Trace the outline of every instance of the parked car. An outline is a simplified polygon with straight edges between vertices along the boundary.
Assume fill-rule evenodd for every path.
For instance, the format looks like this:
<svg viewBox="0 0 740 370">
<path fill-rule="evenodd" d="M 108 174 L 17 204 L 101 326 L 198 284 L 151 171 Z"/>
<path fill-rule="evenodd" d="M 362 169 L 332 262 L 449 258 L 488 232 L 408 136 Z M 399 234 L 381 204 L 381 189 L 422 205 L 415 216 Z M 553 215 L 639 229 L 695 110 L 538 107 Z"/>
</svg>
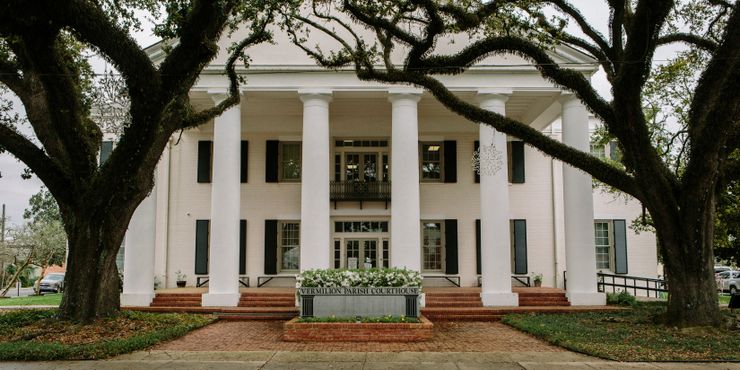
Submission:
<svg viewBox="0 0 740 370">
<path fill-rule="evenodd" d="M 728 266 L 724 266 L 716 265 L 714 267 L 714 271 L 715 275 L 718 275 L 719 273 L 732 270 L 732 268 Z"/>
<path fill-rule="evenodd" d="M 39 292 L 45 292 L 45 291 L 58 293 L 64 291 L 64 273 L 50 273 L 41 280 L 39 287 Z"/>
<path fill-rule="evenodd" d="M 723 292 L 730 292 L 731 294 L 735 294 L 740 293 L 740 271 L 725 271 L 720 273 L 719 274 L 718 289 Z"/>
</svg>

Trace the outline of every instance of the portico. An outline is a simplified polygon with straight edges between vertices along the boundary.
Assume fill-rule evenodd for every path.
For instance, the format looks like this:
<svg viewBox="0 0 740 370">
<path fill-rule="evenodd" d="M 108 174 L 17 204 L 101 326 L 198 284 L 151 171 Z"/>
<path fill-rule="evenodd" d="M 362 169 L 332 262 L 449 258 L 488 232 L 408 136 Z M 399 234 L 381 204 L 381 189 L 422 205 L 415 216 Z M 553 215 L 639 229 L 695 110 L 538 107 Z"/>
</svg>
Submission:
<svg viewBox="0 0 740 370">
<path fill-rule="evenodd" d="M 259 276 L 290 275 L 306 269 L 355 267 L 348 262 L 355 257 L 360 268 L 368 257 L 373 267 L 406 267 L 430 275 L 458 275 L 464 286 L 474 286 L 480 274 L 482 303 L 486 306 L 517 306 L 519 297 L 512 290 L 512 265 L 521 235 L 512 233 L 511 221 L 526 220 L 529 270 L 547 272 L 538 251 L 550 236 L 546 233 L 536 234 L 538 228 L 554 227 L 555 217 L 542 220 L 521 205 L 525 196 L 539 193 L 537 161 L 527 148 L 528 175 L 533 181 L 512 184 L 506 153 L 512 139 L 491 128 L 464 121 L 446 111 L 433 98 L 416 89 L 387 87 L 356 90 L 307 87 L 283 92 L 245 91 L 240 104 L 226 112 L 210 126 L 185 135 L 181 144 L 172 147 L 170 159 L 170 201 L 168 209 L 167 261 L 155 263 L 156 238 L 146 237 L 146 227 L 163 224 L 156 207 L 145 201 L 135 215 L 127 238 L 126 266 L 151 266 L 152 274 L 136 267 L 124 270 L 124 304 L 147 305 L 153 295 L 153 280 L 143 276 L 162 273 L 168 287 L 173 273 L 179 270 L 186 274 L 191 285 L 197 276 L 208 276 L 207 291 L 203 296 L 202 306 L 235 306 L 239 301 L 239 276 L 249 276 L 254 283 Z M 521 119 L 526 118 L 535 126 L 562 116 L 563 140 L 588 144 L 588 114 L 576 101 L 559 100 L 557 89 L 535 90 L 511 88 L 463 90 L 460 94 L 484 108 Z M 593 208 L 589 190 L 569 191 L 570 181 L 591 182 L 585 174 L 562 169 L 566 249 L 568 264 L 568 293 L 573 304 L 599 304 L 604 296 L 596 292 L 595 266 L 587 267 L 586 258 L 594 259 L 593 241 Z M 504 162 L 497 173 L 481 174 L 477 184 L 470 164 L 475 145 L 499 148 Z M 209 182 L 188 185 L 202 170 L 188 163 L 186 153 L 205 146 L 201 142 L 210 142 Z M 332 185 L 338 183 L 349 184 L 367 200 L 337 201 Z M 196 101 L 217 104 L 224 91 L 212 88 L 193 94 Z M 192 250 L 195 243 L 196 255 L 174 257 L 174 249 Z M 190 202 L 174 201 L 171 191 L 180 191 L 176 197 L 188 195 Z M 550 284 L 559 285 L 557 269 L 549 273 Z M 555 202 L 555 194 L 542 198 L 544 208 Z M 192 269 L 204 255 L 207 269 Z M 172 233 L 178 230 L 191 230 L 188 238 Z M 343 228 L 346 223 L 359 225 L 357 232 Z M 386 199 L 379 195 L 385 185 L 390 189 Z M 474 226 L 479 219 L 481 225 L 478 237 Z M 155 265 L 165 265 L 165 271 L 155 271 Z M 196 221 L 205 228 L 195 228 Z"/>
</svg>

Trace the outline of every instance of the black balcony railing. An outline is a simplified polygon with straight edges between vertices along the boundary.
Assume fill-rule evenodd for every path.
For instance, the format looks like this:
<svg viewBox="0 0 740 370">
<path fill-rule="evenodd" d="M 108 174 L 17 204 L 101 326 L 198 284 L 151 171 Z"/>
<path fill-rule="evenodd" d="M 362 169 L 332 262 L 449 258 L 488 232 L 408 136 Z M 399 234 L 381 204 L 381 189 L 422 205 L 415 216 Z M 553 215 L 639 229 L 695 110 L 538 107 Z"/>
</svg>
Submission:
<svg viewBox="0 0 740 370">
<path fill-rule="evenodd" d="M 391 199 L 391 182 L 375 182 L 353 181 L 330 181 L 330 200 L 334 202 L 342 201 L 359 201 L 362 208 L 362 202 L 367 201 L 380 201 L 385 202 L 387 208 L 387 204 Z"/>
</svg>

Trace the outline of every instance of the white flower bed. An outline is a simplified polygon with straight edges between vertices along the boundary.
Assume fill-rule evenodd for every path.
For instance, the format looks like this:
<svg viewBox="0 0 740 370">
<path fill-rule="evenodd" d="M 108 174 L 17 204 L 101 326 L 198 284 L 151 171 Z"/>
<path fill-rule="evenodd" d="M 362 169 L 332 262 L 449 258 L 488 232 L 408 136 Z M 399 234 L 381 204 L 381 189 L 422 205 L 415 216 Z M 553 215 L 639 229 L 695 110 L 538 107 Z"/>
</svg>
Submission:
<svg viewBox="0 0 740 370">
<path fill-rule="evenodd" d="M 296 286 L 297 288 L 306 287 L 421 287 L 422 283 L 422 278 L 420 272 L 404 269 L 390 268 L 388 269 L 369 269 L 365 270 L 355 269 L 351 270 L 343 269 L 318 269 L 305 271 L 298 275 Z"/>
</svg>

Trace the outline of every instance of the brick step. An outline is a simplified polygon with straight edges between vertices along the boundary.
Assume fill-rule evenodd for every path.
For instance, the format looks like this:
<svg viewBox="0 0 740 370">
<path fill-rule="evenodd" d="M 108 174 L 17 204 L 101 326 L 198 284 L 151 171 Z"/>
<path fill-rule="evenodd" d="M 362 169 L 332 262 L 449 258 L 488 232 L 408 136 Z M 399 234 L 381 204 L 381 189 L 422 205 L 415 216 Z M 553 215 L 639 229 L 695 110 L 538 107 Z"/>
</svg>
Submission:
<svg viewBox="0 0 740 370">
<path fill-rule="evenodd" d="M 295 294 L 277 293 L 242 293 L 240 298 L 252 298 L 256 297 L 257 298 L 289 298 L 293 299 L 295 298 Z"/>
<path fill-rule="evenodd" d="M 200 298 L 202 295 L 202 293 L 156 293 L 154 298 L 159 297 L 196 297 Z"/>
<path fill-rule="evenodd" d="M 476 304 L 480 304 L 481 300 L 480 299 L 476 300 L 457 300 L 447 299 L 443 300 L 437 299 L 432 300 L 426 299 L 426 303 L 429 304 L 440 304 L 455 303 Z"/>
<path fill-rule="evenodd" d="M 276 301 L 280 302 L 287 301 L 295 301 L 295 297 L 241 297 L 240 300 L 243 301 Z"/>
<path fill-rule="evenodd" d="M 566 299 L 568 298 L 564 295 L 552 296 L 550 295 L 546 296 L 528 295 L 519 295 L 520 300 L 521 299 L 532 299 L 553 300 L 561 300 Z"/>
<path fill-rule="evenodd" d="M 155 295 L 154 300 L 201 300 L 201 296 L 186 296 L 182 297 L 178 296 L 156 296 Z"/>
<path fill-rule="evenodd" d="M 426 307 L 482 307 L 482 303 L 480 301 L 476 302 L 453 302 L 455 301 L 449 302 L 431 302 L 427 301 L 426 303 Z"/>
<path fill-rule="evenodd" d="M 526 302 L 520 302 L 520 307 L 531 307 L 558 306 L 556 307 L 570 306 L 570 302 L 558 302 L 542 301 L 536 302 L 538 301 L 530 301 Z"/>
<path fill-rule="evenodd" d="M 458 298 L 462 298 L 471 297 L 480 298 L 480 293 L 426 293 L 426 297 L 430 297 L 435 298 L 439 297 Z"/>
<path fill-rule="evenodd" d="M 445 296 L 427 295 L 426 298 L 427 301 L 432 300 L 451 300 L 472 301 L 480 301 L 480 296 L 463 296 L 459 297 L 453 296 Z"/>
<path fill-rule="evenodd" d="M 150 304 L 150 307 L 201 307 L 201 303 L 200 302 L 194 303 L 186 303 L 180 302 L 176 303 L 164 302 L 165 303 L 159 302 L 154 302 Z"/>
<path fill-rule="evenodd" d="M 553 304 L 567 304 L 570 302 L 567 300 L 550 300 L 530 299 L 520 299 L 519 301 L 519 305 L 522 306 L 528 306 L 533 305 L 532 303 Z"/>
<path fill-rule="evenodd" d="M 500 321 L 502 317 L 501 315 L 479 315 L 461 314 L 457 315 L 449 314 L 443 314 L 439 315 L 435 314 L 425 314 L 424 316 L 428 318 L 429 320 L 434 322 L 437 321 L 488 321 L 486 322 Z"/>
<path fill-rule="evenodd" d="M 543 293 L 535 293 L 523 292 L 519 292 L 518 295 L 520 297 L 566 297 L 566 294 L 561 292 Z"/>
<path fill-rule="evenodd" d="M 166 300 L 156 299 L 152 301 L 152 303 L 163 304 L 168 305 L 177 306 L 181 304 L 195 304 L 199 305 L 201 304 L 201 300 Z"/>
<path fill-rule="evenodd" d="M 522 306 L 529 306 L 541 304 L 552 305 L 560 305 L 567 304 L 571 303 L 567 300 L 549 300 L 529 299 L 520 299 L 519 301 L 519 305 Z"/>
<path fill-rule="evenodd" d="M 238 304 L 239 307 L 295 307 L 295 303 L 291 301 L 292 302 L 266 302 L 252 301 L 244 302 L 240 301 Z"/>
<path fill-rule="evenodd" d="M 167 297 L 168 298 L 156 297 L 152 300 L 155 301 L 162 301 L 162 302 L 166 301 L 179 302 L 200 302 L 202 298 L 198 297 L 173 298 Z"/>
<path fill-rule="evenodd" d="M 545 300 L 519 300 L 519 306 L 526 306 L 547 305 L 569 305 L 570 302 L 566 300 L 559 301 Z"/>
</svg>

